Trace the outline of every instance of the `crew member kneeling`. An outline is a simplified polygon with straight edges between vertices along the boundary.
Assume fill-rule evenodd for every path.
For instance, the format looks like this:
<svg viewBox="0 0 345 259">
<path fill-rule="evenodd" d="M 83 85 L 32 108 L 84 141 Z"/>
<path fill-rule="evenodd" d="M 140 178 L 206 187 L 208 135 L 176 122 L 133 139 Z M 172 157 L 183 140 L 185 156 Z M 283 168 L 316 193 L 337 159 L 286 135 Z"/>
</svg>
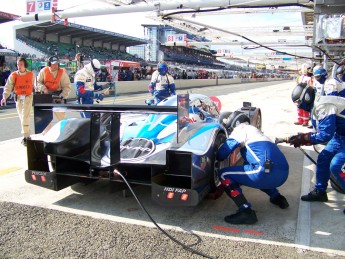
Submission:
<svg viewBox="0 0 345 259">
<path fill-rule="evenodd" d="M 257 222 L 257 217 L 255 211 L 251 209 L 251 205 L 246 199 L 242 192 L 240 185 L 244 185 L 261 190 L 270 196 L 270 202 L 278 206 L 282 209 L 286 209 L 289 205 L 285 197 L 280 194 L 277 187 L 283 184 L 288 177 L 289 167 L 287 160 L 283 154 L 276 145 L 257 128 L 249 124 L 249 119 L 245 114 L 241 114 L 232 125 L 237 125 L 231 133 L 229 137 L 223 145 L 221 145 L 217 153 L 217 160 L 221 161 L 227 158 L 238 147 L 240 147 L 240 152 L 244 161 L 243 165 L 225 167 L 219 170 L 218 174 L 221 184 L 217 189 L 223 188 L 225 192 L 235 203 L 239 209 L 237 213 L 225 217 L 224 220 L 231 224 L 253 224 Z"/>
</svg>

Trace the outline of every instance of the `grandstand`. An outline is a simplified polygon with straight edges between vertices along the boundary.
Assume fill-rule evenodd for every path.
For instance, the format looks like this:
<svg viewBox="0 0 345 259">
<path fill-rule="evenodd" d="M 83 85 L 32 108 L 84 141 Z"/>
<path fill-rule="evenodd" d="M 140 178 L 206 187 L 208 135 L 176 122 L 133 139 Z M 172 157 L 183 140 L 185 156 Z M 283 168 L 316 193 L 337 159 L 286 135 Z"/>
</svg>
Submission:
<svg viewBox="0 0 345 259">
<path fill-rule="evenodd" d="M 147 39 L 143 39 L 72 23 L 65 24 L 63 21 L 49 22 L 40 22 L 22 23 L 13 21 L 19 17 L 8 14 L 0 13 L 0 21 L 8 24 L 7 30 L 2 30 L 4 34 L 8 35 L 5 42 L 0 41 L 0 44 L 12 49 L 24 56 L 32 59 L 32 70 L 39 70 L 49 56 L 54 55 L 58 56 L 63 64 L 67 69 L 71 67 L 76 53 L 80 53 L 84 56 L 84 60 L 98 59 L 104 64 L 111 60 L 121 60 L 139 62 L 141 67 L 148 66 L 147 71 L 148 74 L 152 73 L 158 61 L 166 61 L 172 66 L 176 67 L 177 74 L 182 74 L 183 70 L 194 75 L 186 78 L 195 78 L 194 74 L 205 69 L 227 70 L 238 71 L 247 71 L 252 70 L 246 66 L 232 65 L 224 63 L 216 58 L 215 52 L 208 48 L 209 39 L 195 35 L 183 30 L 164 25 L 141 25 L 146 29 L 147 35 Z M 167 36 L 176 34 L 185 34 L 188 41 L 198 41 L 205 42 L 205 48 L 198 48 L 194 46 L 184 46 L 168 45 L 164 44 L 167 40 Z M 139 58 L 138 55 L 127 53 L 126 48 L 140 45 L 145 51 L 145 59 Z"/>
<path fill-rule="evenodd" d="M 19 18 L 19 16 L 12 14 L 0 11 L 0 24 L 11 21 L 15 20 Z"/>
<path fill-rule="evenodd" d="M 126 53 L 126 48 L 132 46 L 146 44 L 146 40 L 125 35 L 71 23 L 65 24 L 61 21 L 49 22 L 37 23 L 16 29 L 16 39 L 42 53 L 42 56 L 56 55 L 63 60 L 70 61 L 74 59 L 76 53 L 79 52 L 83 54 L 86 59 L 96 58 L 100 60 L 121 59 L 136 61 L 134 56 Z"/>
</svg>

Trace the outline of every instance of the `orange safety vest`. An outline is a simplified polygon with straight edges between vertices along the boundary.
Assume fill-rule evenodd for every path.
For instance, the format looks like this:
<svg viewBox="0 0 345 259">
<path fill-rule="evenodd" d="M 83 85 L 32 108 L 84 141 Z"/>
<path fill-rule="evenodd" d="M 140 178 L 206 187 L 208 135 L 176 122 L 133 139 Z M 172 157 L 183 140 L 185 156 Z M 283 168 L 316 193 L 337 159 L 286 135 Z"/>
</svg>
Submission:
<svg viewBox="0 0 345 259">
<path fill-rule="evenodd" d="M 24 75 L 20 75 L 16 72 L 13 72 L 12 74 L 14 82 L 14 90 L 16 95 L 31 95 L 33 91 L 33 81 L 34 75 L 31 71 Z"/>
<path fill-rule="evenodd" d="M 55 79 L 49 69 L 49 67 L 45 67 L 43 73 L 44 71 L 44 84 L 47 88 L 47 89 L 51 91 L 55 91 L 59 88 L 60 80 L 62 76 L 64 71 L 66 70 L 58 68 L 58 71 L 57 76 Z"/>
</svg>

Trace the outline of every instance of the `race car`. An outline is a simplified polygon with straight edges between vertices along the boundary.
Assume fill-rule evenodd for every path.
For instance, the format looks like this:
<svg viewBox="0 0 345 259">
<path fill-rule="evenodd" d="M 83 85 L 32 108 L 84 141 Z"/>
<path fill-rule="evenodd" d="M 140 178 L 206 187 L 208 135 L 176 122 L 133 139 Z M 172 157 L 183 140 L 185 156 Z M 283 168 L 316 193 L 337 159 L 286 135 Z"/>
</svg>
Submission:
<svg viewBox="0 0 345 259">
<path fill-rule="evenodd" d="M 244 114 L 248 116 L 252 125 L 261 128 L 261 112 L 259 108 L 252 107 L 250 103 L 246 103 L 235 112 L 220 112 L 221 104 L 216 98 L 198 94 L 186 94 L 168 97 L 157 105 L 67 105 L 62 107 L 72 110 L 78 110 L 91 111 L 91 118 L 69 118 L 56 123 L 43 137 L 29 139 L 27 147 L 28 157 L 28 168 L 25 172 L 26 182 L 57 191 L 77 183 L 92 182 L 98 180 L 104 180 L 119 182 L 124 182 L 123 178 L 130 184 L 151 186 L 152 199 L 161 205 L 196 206 L 209 193 L 215 190 L 218 181 L 217 170 L 221 167 L 238 162 L 240 155 L 236 153 L 221 163 L 216 163 L 215 155 L 219 147 L 227 138 L 230 130 L 234 127 L 233 122 L 236 116 Z M 55 109 L 60 106 L 56 104 L 38 104 L 34 105 L 36 121 L 41 122 L 45 120 L 47 109 Z"/>
</svg>

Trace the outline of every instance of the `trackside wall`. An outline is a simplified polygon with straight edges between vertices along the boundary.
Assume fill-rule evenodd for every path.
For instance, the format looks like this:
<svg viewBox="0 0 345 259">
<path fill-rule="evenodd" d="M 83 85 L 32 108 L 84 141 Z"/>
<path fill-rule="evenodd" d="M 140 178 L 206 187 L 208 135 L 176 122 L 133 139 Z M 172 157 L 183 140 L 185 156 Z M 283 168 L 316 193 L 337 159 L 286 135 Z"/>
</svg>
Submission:
<svg viewBox="0 0 345 259">
<path fill-rule="evenodd" d="M 175 82 L 176 90 L 198 87 L 209 86 L 213 86 L 231 84 L 235 84 L 251 82 L 275 81 L 287 80 L 286 79 L 276 78 L 244 78 L 240 79 L 239 77 L 235 79 L 201 79 L 183 80 L 177 79 Z M 117 90 L 117 94 L 144 93 L 148 92 L 148 88 L 149 82 L 148 80 L 142 80 L 138 81 L 120 81 L 116 82 Z M 76 99 L 75 89 L 75 85 L 71 83 L 72 87 L 72 90 L 68 98 L 69 99 Z M 98 83 L 101 85 L 107 83 Z"/>
</svg>

